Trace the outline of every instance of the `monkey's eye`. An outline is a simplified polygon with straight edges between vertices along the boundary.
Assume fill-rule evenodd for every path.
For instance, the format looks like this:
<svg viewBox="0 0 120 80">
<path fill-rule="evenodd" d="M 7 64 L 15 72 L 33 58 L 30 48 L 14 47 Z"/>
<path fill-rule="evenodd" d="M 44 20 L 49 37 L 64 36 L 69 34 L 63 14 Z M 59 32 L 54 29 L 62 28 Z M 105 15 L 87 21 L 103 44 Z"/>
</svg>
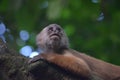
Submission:
<svg viewBox="0 0 120 80">
<path fill-rule="evenodd" d="M 62 30 L 59 28 L 57 28 L 58 32 L 60 32 Z"/>
<path fill-rule="evenodd" d="M 52 30 L 53 32 L 53 27 L 51 27 L 47 30 L 51 32 Z"/>
</svg>

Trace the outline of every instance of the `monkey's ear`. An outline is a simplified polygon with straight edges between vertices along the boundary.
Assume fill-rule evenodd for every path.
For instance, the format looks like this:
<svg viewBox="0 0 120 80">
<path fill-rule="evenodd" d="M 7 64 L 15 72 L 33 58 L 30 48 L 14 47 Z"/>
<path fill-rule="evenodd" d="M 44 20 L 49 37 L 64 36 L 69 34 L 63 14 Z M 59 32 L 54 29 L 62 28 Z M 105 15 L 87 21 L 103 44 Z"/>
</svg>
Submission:
<svg viewBox="0 0 120 80">
<path fill-rule="evenodd" d="M 40 32 L 36 37 L 36 44 L 38 47 L 39 48 L 43 50 L 45 49 L 45 43 L 46 39 L 45 41 L 46 33 L 44 33 L 44 31 Z"/>
</svg>

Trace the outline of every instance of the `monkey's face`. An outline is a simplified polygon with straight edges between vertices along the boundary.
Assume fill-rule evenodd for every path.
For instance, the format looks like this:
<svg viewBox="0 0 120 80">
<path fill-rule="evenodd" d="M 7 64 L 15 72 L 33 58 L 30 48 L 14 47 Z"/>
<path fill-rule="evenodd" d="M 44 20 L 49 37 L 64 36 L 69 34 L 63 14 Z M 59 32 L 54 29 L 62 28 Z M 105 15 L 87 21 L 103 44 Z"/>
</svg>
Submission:
<svg viewBox="0 0 120 80">
<path fill-rule="evenodd" d="M 51 26 L 50 24 L 47 28 L 47 35 L 48 35 L 50 40 L 52 41 L 56 41 L 56 42 L 60 41 L 63 35 L 63 31 L 61 27 L 59 25 L 53 24 Z"/>
<path fill-rule="evenodd" d="M 38 46 L 43 49 L 51 49 L 55 50 L 61 48 L 68 48 L 68 39 L 64 31 L 59 25 L 55 24 L 52 24 L 48 26 L 43 29 L 39 35 L 38 33 L 37 40 L 36 38 Z"/>
</svg>

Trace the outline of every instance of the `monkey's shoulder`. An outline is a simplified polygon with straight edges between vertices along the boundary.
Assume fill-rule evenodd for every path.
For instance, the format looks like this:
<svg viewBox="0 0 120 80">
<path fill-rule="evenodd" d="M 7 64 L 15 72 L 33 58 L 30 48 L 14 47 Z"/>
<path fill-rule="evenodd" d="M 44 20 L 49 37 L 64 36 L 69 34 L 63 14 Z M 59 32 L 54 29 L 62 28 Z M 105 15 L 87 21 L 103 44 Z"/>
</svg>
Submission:
<svg viewBox="0 0 120 80">
<path fill-rule="evenodd" d="M 78 57 L 82 56 L 80 57 L 85 56 L 89 56 L 84 53 L 77 51 L 73 49 L 66 49 L 68 50 L 64 50 L 63 55 L 65 55 L 66 57 L 66 55 L 70 56 L 74 56 Z"/>
</svg>

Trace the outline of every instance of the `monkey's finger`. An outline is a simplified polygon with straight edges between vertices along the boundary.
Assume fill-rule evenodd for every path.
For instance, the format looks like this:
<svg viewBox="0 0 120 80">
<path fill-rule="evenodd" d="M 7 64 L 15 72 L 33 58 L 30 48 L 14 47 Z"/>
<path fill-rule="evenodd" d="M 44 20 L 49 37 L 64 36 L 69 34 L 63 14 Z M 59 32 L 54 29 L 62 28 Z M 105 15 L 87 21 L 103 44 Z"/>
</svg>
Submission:
<svg viewBox="0 0 120 80">
<path fill-rule="evenodd" d="M 43 57 L 38 55 L 39 56 L 36 56 L 28 61 L 28 65 L 29 64 L 36 62 L 40 60 L 41 60 L 45 59 Z"/>
</svg>

